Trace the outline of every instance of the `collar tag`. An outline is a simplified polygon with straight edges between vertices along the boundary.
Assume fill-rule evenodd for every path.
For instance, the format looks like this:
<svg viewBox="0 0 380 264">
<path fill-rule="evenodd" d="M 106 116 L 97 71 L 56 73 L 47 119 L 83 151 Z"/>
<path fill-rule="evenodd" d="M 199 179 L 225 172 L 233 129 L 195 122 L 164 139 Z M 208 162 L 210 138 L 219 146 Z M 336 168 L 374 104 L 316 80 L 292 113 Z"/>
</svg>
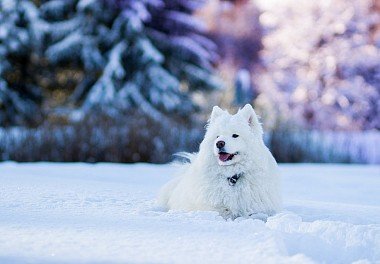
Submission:
<svg viewBox="0 0 380 264">
<path fill-rule="evenodd" d="M 239 173 L 232 176 L 233 177 L 228 177 L 227 179 L 230 186 L 234 186 L 242 175 L 243 175 L 243 173 Z"/>
</svg>

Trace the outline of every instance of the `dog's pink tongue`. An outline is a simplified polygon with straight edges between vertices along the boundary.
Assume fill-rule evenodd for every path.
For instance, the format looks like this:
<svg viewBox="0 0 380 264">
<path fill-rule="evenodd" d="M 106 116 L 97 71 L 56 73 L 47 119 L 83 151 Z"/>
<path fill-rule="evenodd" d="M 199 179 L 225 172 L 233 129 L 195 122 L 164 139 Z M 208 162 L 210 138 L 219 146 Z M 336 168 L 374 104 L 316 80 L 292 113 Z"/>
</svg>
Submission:
<svg viewBox="0 0 380 264">
<path fill-rule="evenodd" d="M 219 154 L 219 159 L 224 162 L 227 161 L 230 155 L 231 154 L 225 153 L 221 154 Z"/>
</svg>

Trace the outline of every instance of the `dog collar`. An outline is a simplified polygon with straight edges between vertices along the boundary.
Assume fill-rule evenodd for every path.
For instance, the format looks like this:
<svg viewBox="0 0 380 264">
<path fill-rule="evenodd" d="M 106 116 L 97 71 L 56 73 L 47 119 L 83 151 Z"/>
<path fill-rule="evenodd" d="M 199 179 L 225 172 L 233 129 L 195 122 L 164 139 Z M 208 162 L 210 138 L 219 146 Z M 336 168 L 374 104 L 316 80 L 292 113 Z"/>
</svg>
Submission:
<svg viewBox="0 0 380 264">
<path fill-rule="evenodd" d="M 243 177 L 243 173 L 236 173 L 238 174 L 234 174 L 232 177 L 228 177 L 227 179 L 230 186 L 234 186 L 237 182 L 242 175 Z"/>
</svg>

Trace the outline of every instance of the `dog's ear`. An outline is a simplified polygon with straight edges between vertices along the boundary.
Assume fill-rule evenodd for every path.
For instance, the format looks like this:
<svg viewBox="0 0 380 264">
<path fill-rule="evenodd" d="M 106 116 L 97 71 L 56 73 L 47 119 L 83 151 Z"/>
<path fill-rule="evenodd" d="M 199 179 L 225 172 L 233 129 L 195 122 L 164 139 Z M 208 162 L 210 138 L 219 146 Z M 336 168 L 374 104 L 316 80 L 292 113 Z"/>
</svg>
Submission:
<svg viewBox="0 0 380 264">
<path fill-rule="evenodd" d="M 251 127 L 256 127 L 254 126 L 261 127 L 261 124 L 260 124 L 257 116 L 253 108 L 250 104 L 246 104 L 243 108 L 238 111 L 238 115 L 239 114 L 248 122 Z"/>
<path fill-rule="evenodd" d="M 215 121 L 217 118 L 225 113 L 225 111 L 223 111 L 220 107 L 216 106 L 214 106 L 211 114 L 210 121 L 211 122 Z"/>
</svg>

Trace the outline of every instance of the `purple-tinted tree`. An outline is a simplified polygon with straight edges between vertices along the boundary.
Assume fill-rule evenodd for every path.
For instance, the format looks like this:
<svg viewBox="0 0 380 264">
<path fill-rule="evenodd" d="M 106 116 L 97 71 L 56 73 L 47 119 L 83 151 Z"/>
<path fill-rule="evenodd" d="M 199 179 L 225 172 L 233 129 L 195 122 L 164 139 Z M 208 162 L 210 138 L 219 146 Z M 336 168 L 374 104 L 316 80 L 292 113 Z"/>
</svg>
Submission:
<svg viewBox="0 0 380 264">
<path fill-rule="evenodd" d="M 373 2 L 369 0 L 357 1 L 353 0 L 319 1 L 302 1 L 288 0 L 277 3 L 275 7 L 271 8 L 263 1 L 265 5 L 260 20 L 265 28 L 264 47 L 262 57 L 266 72 L 257 75 L 256 82 L 262 92 L 257 102 L 267 109 L 267 113 L 277 113 L 277 118 L 304 128 L 325 130 L 330 129 L 347 130 L 380 129 L 380 51 L 379 40 L 375 40 L 371 30 L 380 23 L 380 16 L 371 10 Z"/>
</svg>

